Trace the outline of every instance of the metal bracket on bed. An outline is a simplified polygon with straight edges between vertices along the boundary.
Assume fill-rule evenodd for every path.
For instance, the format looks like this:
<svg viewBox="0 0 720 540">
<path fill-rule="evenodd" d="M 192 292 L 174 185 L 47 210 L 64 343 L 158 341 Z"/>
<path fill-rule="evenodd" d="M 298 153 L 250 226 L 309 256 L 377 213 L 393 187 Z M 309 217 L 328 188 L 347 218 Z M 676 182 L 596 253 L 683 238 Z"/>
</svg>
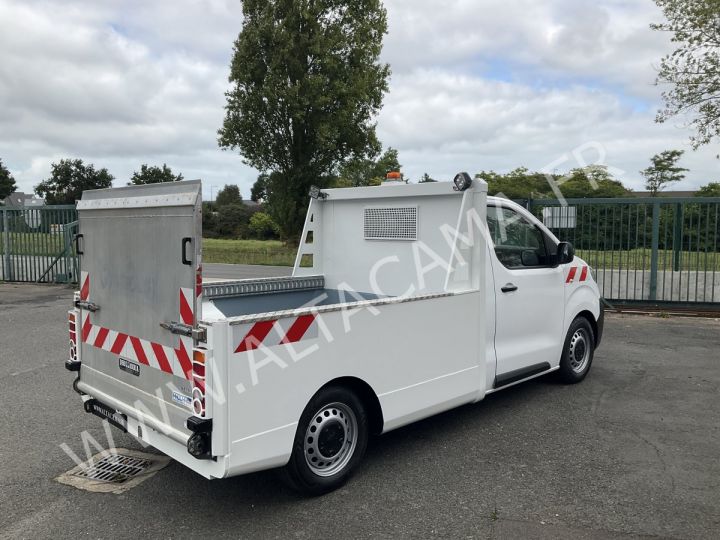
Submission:
<svg viewBox="0 0 720 540">
<path fill-rule="evenodd" d="M 220 282 L 203 284 L 203 296 L 209 299 L 279 293 L 308 290 L 324 289 L 324 276 L 307 276 L 305 277 L 279 277 Z"/>
</svg>

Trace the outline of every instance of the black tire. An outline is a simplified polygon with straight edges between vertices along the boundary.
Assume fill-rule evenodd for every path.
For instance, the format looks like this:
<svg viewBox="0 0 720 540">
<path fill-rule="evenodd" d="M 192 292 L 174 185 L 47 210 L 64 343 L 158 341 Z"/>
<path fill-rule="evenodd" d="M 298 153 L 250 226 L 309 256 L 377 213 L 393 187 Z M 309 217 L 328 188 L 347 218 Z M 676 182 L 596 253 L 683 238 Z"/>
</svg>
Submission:
<svg viewBox="0 0 720 540">
<path fill-rule="evenodd" d="M 282 469 L 282 477 L 291 488 L 306 495 L 317 496 L 334 490 L 340 487 L 347 481 L 362 458 L 367 446 L 369 424 L 367 414 L 361 400 L 351 391 L 343 387 L 328 387 L 319 391 L 310 401 L 303 412 L 299 422 L 289 463 Z"/>
<path fill-rule="evenodd" d="M 564 344 L 560 363 L 560 367 L 557 373 L 559 380 L 567 384 L 575 384 L 580 382 L 587 376 L 593 361 L 595 346 L 595 338 L 592 326 L 588 320 L 584 317 L 580 316 L 573 320 L 568 330 Z"/>
</svg>

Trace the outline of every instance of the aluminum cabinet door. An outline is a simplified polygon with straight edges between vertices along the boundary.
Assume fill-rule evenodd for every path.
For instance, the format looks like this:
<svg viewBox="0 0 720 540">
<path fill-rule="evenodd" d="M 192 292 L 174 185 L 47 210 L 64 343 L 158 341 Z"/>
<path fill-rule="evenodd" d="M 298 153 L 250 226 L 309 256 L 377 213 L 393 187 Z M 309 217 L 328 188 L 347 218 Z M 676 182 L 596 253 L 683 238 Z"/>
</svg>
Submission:
<svg viewBox="0 0 720 540">
<path fill-rule="evenodd" d="M 191 367 L 193 340 L 165 329 L 160 323 L 181 323 L 191 328 L 195 327 L 200 316 L 199 305 L 201 246 L 201 185 L 200 180 L 86 191 L 78 204 L 81 283 L 81 299 L 98 307 L 97 311 L 81 310 L 82 354 L 81 381 L 130 405 L 139 401 L 154 414 L 165 401 L 183 409 L 189 408 L 190 386 L 188 371 Z M 180 416 L 171 423 L 181 427 L 189 412 L 172 409 L 171 414 Z"/>
</svg>

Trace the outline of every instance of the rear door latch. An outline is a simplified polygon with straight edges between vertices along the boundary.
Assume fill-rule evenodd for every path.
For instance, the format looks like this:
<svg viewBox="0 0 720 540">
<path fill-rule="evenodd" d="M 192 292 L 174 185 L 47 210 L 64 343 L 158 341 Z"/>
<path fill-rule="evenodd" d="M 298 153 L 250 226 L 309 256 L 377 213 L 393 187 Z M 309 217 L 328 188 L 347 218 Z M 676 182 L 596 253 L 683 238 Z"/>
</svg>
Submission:
<svg viewBox="0 0 720 540">
<path fill-rule="evenodd" d="M 95 312 L 99 310 L 100 306 L 92 302 L 82 300 L 78 300 L 74 302 L 75 307 L 86 310 L 91 312 Z"/>
<path fill-rule="evenodd" d="M 205 328 L 197 328 L 181 323 L 172 321 L 170 322 L 164 322 L 160 323 L 160 326 L 174 334 L 192 338 L 197 341 L 201 342 L 205 342 L 207 338 L 207 333 Z"/>
</svg>

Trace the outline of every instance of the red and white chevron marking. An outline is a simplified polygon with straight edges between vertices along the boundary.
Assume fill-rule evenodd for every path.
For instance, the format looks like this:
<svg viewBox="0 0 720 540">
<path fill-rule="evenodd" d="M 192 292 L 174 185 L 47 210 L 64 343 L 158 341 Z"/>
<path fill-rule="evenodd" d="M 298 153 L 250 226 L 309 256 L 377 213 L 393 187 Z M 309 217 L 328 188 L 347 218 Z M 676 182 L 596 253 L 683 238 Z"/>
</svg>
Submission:
<svg viewBox="0 0 720 540">
<path fill-rule="evenodd" d="M 90 313 L 83 311 L 83 320 L 82 342 L 97 348 L 136 362 L 189 380 L 192 369 L 190 358 L 185 347 L 181 346 L 174 348 L 166 346 L 90 323 Z"/>
<path fill-rule="evenodd" d="M 187 288 L 181 288 L 179 294 L 179 310 L 182 323 L 190 326 L 194 325 L 194 312 L 193 308 L 194 302 L 193 293 L 193 289 Z"/>
<path fill-rule="evenodd" d="M 293 343 L 306 339 L 312 339 L 318 337 L 318 327 L 315 314 L 309 314 L 296 317 L 291 317 L 274 320 L 270 320 L 235 326 L 233 332 L 234 353 L 239 353 L 254 350 L 261 346 L 268 347 Z"/>
<path fill-rule="evenodd" d="M 88 299 L 89 295 L 90 281 L 88 272 L 84 271 L 81 271 L 81 277 L 80 282 L 81 286 L 80 291 L 80 300 L 86 301 Z"/>
<path fill-rule="evenodd" d="M 193 344 L 192 338 L 180 336 L 178 347 L 174 348 L 166 346 L 97 325 L 93 325 L 91 321 L 91 313 L 86 310 L 82 310 L 81 341 L 91 346 L 168 373 L 191 380 L 193 368 L 191 359 Z M 194 321 L 192 289 L 181 289 L 179 296 L 179 308 L 182 321 L 186 324 L 192 325 Z M 81 285 L 80 297 L 84 300 L 88 300 L 90 288 L 90 276 L 84 271 L 81 275 Z"/>
<path fill-rule="evenodd" d="M 588 274 L 588 265 L 583 265 L 581 266 L 574 266 L 570 267 L 565 283 L 569 284 L 574 282 L 579 268 L 581 269 L 579 279 L 576 281 L 581 282 L 586 281 Z"/>
</svg>

